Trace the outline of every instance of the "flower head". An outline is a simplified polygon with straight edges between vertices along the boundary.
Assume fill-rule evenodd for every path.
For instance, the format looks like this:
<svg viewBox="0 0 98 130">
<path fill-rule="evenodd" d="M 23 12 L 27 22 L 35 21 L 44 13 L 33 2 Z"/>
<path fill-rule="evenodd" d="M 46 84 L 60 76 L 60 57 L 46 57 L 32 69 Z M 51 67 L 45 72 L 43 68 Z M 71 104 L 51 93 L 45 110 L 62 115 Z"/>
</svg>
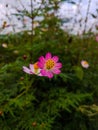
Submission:
<svg viewBox="0 0 98 130">
<path fill-rule="evenodd" d="M 2 47 L 5 48 L 9 47 L 8 46 L 6 43 L 2 43 Z"/>
<path fill-rule="evenodd" d="M 43 76 L 47 76 L 48 78 L 52 78 L 54 74 L 60 74 L 61 73 L 60 69 L 62 68 L 62 63 L 58 62 L 59 59 L 58 56 L 53 56 L 52 58 L 52 54 L 49 52 L 44 56 L 46 57 L 42 56 L 40 57 L 38 63 L 38 65 L 41 70 L 42 71 L 40 71 Z"/>
<path fill-rule="evenodd" d="M 96 35 L 96 40 L 98 43 L 98 35 Z"/>
<path fill-rule="evenodd" d="M 82 59 L 81 64 L 83 68 L 88 68 L 89 67 L 89 63 L 87 61 L 83 60 Z"/>
<path fill-rule="evenodd" d="M 29 68 L 25 67 L 27 66 L 23 66 L 23 71 L 29 74 L 34 74 L 40 76 L 41 76 L 40 70 L 41 70 L 38 66 L 38 62 L 37 62 L 33 64 L 32 64 L 29 65 Z"/>
</svg>

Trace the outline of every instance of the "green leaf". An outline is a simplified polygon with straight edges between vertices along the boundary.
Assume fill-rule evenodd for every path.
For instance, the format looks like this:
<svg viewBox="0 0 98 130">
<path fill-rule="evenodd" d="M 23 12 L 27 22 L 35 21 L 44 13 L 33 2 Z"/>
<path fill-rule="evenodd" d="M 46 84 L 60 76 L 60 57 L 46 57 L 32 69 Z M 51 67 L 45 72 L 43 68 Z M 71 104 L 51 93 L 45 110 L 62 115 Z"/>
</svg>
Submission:
<svg viewBox="0 0 98 130">
<path fill-rule="evenodd" d="M 70 78 L 67 74 L 63 73 L 62 73 L 59 75 L 63 80 L 64 81 L 66 82 L 69 78 L 70 80 Z"/>
</svg>

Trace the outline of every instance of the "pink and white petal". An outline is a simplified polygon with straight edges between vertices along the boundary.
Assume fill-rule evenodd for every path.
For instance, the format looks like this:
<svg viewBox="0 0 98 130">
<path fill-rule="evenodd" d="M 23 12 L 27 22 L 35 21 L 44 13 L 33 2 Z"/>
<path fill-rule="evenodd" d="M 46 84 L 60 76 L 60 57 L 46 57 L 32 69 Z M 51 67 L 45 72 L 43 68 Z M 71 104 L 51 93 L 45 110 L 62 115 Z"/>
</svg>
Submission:
<svg viewBox="0 0 98 130">
<path fill-rule="evenodd" d="M 29 67 L 32 72 L 34 72 L 34 65 L 33 64 L 29 64 Z"/>
<path fill-rule="evenodd" d="M 34 73 L 35 75 L 40 76 L 44 76 L 39 72 Z"/>
<path fill-rule="evenodd" d="M 41 69 L 39 69 L 38 68 L 37 73 L 40 73 Z"/>
<path fill-rule="evenodd" d="M 39 76 L 43 76 L 40 72 L 38 75 Z"/>
<path fill-rule="evenodd" d="M 42 55 L 40 58 L 39 56 L 39 61 L 44 63 L 45 61 L 45 59 Z"/>
<path fill-rule="evenodd" d="M 53 58 L 52 59 L 56 62 L 58 62 L 59 58 L 58 56 L 53 56 Z"/>
<path fill-rule="evenodd" d="M 53 74 L 50 70 L 48 73 L 47 71 L 47 77 L 49 78 L 53 78 Z"/>
<path fill-rule="evenodd" d="M 58 69 L 54 69 L 51 71 L 55 74 L 60 74 L 62 72 Z"/>
<path fill-rule="evenodd" d="M 62 63 L 56 63 L 55 67 L 58 68 L 62 68 Z"/>
<path fill-rule="evenodd" d="M 45 57 L 46 60 L 51 59 L 52 56 L 50 52 L 48 52 Z"/>
<path fill-rule="evenodd" d="M 24 72 L 29 74 L 33 74 L 30 69 L 24 66 L 23 65 L 23 70 Z"/>
<path fill-rule="evenodd" d="M 37 69 L 34 73 L 34 74 L 39 75 L 41 70 L 42 69 Z"/>
</svg>

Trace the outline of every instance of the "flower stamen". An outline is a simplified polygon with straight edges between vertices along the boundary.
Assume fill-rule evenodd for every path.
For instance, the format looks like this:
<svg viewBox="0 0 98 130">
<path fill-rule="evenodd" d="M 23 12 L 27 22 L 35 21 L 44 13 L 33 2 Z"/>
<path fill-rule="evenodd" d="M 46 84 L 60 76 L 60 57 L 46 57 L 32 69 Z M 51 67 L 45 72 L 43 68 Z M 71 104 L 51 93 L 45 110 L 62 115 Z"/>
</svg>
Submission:
<svg viewBox="0 0 98 130">
<path fill-rule="evenodd" d="M 89 63 L 86 61 L 84 61 L 84 65 L 87 65 Z"/>
<path fill-rule="evenodd" d="M 48 69 L 48 70 L 54 67 L 55 65 L 55 63 L 52 59 L 48 59 L 46 62 L 46 69 Z"/>
<path fill-rule="evenodd" d="M 34 63 L 34 69 L 39 69 L 38 64 L 38 62 Z"/>
</svg>

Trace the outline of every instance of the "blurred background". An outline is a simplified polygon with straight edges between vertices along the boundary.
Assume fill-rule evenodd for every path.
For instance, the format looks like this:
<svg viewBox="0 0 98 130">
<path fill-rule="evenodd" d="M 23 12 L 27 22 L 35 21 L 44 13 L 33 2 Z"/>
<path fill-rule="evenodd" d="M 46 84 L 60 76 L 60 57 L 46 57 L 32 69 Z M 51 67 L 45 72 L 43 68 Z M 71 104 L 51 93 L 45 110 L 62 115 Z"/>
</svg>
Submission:
<svg viewBox="0 0 98 130">
<path fill-rule="evenodd" d="M 64 30 L 66 30 L 71 33 L 76 34 L 82 34 L 84 30 L 85 31 L 90 31 L 97 32 L 96 27 L 98 23 L 98 1 L 96 0 L 63 0 L 59 2 L 59 9 L 54 13 L 61 19 L 62 23 L 61 28 Z M 0 33 L 2 34 L 14 32 L 18 32 L 22 30 L 30 30 L 32 26 L 32 21 L 29 15 L 29 13 L 33 10 L 33 11 L 39 8 L 39 7 L 43 9 L 43 5 L 41 5 L 41 1 L 39 0 L 32 1 L 30 0 L 8 0 L 0 0 L 0 25 L 1 29 Z M 38 21 L 39 21 L 45 18 L 44 17 L 40 15 L 34 18 L 35 19 Z M 3 30 L 2 28 L 5 24 L 5 28 Z M 31 1 L 32 3 L 32 7 L 31 6 Z M 39 10 L 39 15 L 40 13 L 40 9 Z M 32 9 L 31 11 L 31 7 Z M 85 27 L 85 30 L 84 29 Z"/>
</svg>

